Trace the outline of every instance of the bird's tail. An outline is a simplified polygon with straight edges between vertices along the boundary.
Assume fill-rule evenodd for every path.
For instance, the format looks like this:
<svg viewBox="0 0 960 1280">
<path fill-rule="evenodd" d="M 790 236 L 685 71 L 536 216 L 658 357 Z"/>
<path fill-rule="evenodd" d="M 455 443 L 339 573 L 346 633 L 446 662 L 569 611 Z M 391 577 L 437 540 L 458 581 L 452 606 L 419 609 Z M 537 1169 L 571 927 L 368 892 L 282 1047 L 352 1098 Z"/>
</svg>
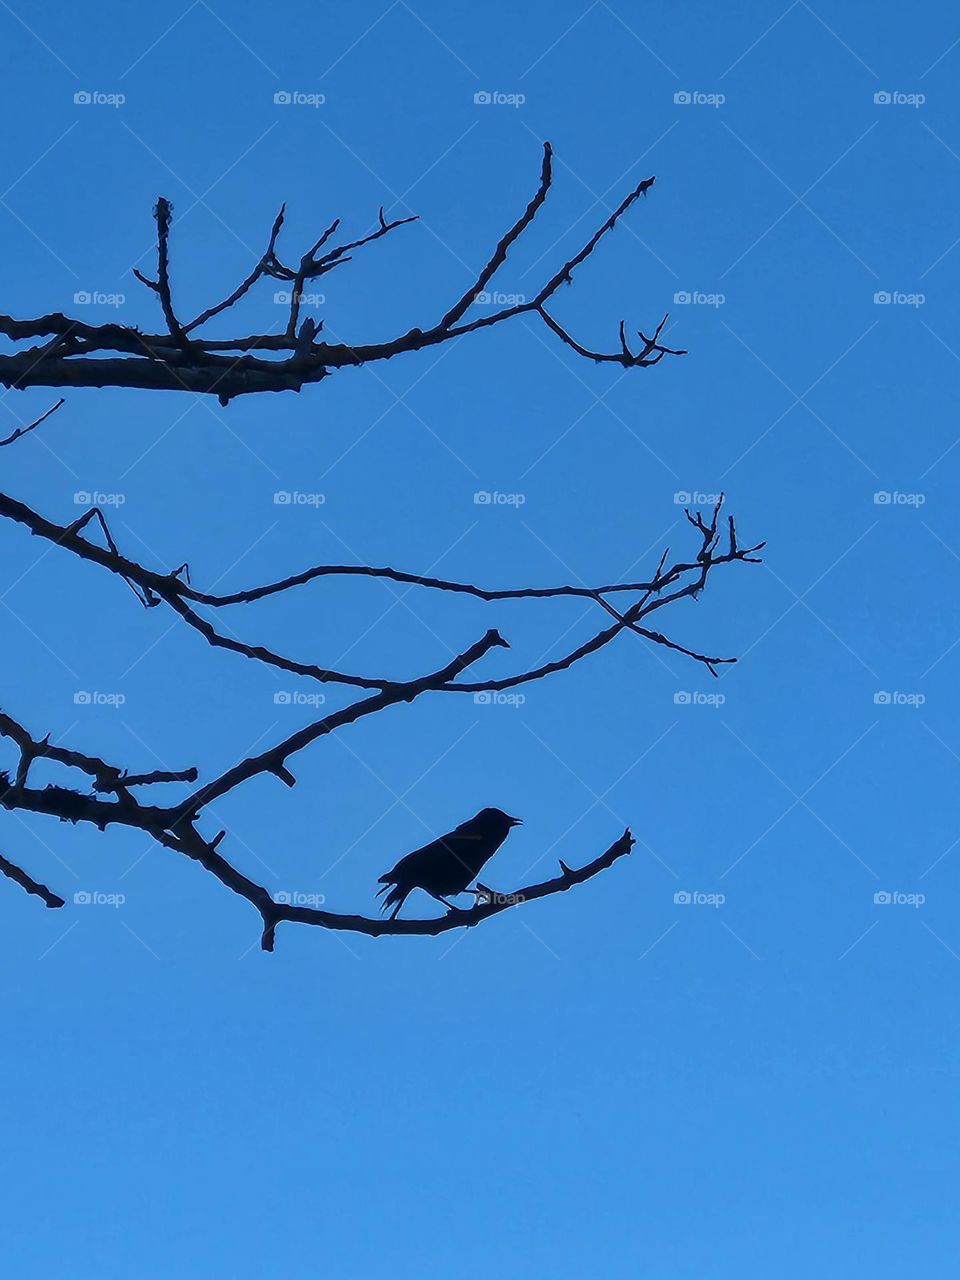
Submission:
<svg viewBox="0 0 960 1280">
<path fill-rule="evenodd" d="M 378 881 L 383 887 L 378 891 L 376 896 L 386 895 L 381 906 L 382 913 L 388 911 L 391 907 L 395 907 L 393 914 L 394 918 L 402 906 L 411 889 L 403 888 L 387 876 L 381 876 Z"/>
</svg>

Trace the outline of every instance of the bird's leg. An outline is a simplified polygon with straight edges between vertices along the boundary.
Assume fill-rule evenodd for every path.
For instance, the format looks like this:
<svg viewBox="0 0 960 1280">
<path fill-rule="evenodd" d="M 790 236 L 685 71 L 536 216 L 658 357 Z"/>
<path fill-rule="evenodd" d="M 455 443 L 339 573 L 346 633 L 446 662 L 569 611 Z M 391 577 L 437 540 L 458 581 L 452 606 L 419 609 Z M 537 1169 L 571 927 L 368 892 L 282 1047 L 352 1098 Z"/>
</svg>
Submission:
<svg viewBox="0 0 960 1280">
<path fill-rule="evenodd" d="M 447 906 L 450 911 L 461 911 L 464 909 L 455 904 L 451 903 L 447 898 L 439 894 L 428 891 L 431 897 Z"/>
</svg>

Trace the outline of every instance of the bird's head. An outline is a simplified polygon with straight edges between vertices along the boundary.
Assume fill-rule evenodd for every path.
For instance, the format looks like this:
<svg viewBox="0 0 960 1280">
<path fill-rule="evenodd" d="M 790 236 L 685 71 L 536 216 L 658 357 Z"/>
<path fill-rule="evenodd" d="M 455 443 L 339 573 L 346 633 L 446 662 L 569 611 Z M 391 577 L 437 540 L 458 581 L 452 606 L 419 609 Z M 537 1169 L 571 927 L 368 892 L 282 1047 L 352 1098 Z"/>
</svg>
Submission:
<svg viewBox="0 0 960 1280">
<path fill-rule="evenodd" d="M 492 827 L 502 827 L 509 829 L 517 825 L 522 825 L 523 819 L 512 817 L 496 807 L 489 807 L 482 810 L 477 816 L 477 820 L 484 824 L 488 824 Z"/>
</svg>

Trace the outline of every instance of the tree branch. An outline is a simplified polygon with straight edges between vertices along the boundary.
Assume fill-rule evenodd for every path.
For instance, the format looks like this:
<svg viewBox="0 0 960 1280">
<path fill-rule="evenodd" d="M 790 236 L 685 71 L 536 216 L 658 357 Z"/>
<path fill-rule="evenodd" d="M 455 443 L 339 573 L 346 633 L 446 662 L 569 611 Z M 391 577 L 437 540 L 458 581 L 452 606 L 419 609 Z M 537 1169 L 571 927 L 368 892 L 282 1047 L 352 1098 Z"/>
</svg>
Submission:
<svg viewBox="0 0 960 1280">
<path fill-rule="evenodd" d="M 400 702 L 410 702 L 425 692 L 442 688 L 494 647 L 510 647 L 496 630 L 489 630 L 484 636 L 439 670 L 425 676 L 388 686 L 372 697 L 348 705 L 299 730 L 267 751 L 243 760 L 218 778 L 202 787 L 184 802 L 180 811 L 191 823 L 204 807 L 252 777 L 271 772 L 291 787 L 296 781 L 286 768 L 288 758 L 320 738 L 363 717 L 376 713 Z"/>
<path fill-rule="evenodd" d="M 565 891 L 585 882 L 612 866 L 615 861 L 629 853 L 635 842 L 629 829 L 603 853 L 579 869 L 572 869 L 562 862 L 560 876 L 507 893 L 498 893 L 484 887 L 479 890 L 477 904 L 471 909 L 450 911 L 442 917 L 422 920 L 371 918 L 275 901 L 267 890 L 242 874 L 217 852 L 214 843 L 205 841 L 192 829 L 176 836 L 164 835 L 161 840 L 165 847 L 187 856 L 200 863 L 228 888 L 254 905 L 260 913 L 263 923 L 261 947 L 264 951 L 274 951 L 276 925 L 288 921 L 334 930 L 357 932 L 371 937 L 394 936 L 436 936 L 454 929 L 473 927 L 510 908 Z"/>
<path fill-rule="evenodd" d="M 38 427 L 64 404 L 65 400 L 61 397 L 52 407 L 28 425 L 18 427 L 11 435 L 0 441 L 0 447 L 4 447 L 13 443 Z"/>
<path fill-rule="evenodd" d="M 11 862 L 4 856 L 0 854 L 0 873 L 19 884 L 27 893 L 38 897 L 42 899 L 47 908 L 56 909 L 65 906 L 65 900 L 61 898 L 44 885 L 34 880 L 23 870 Z"/>
<path fill-rule="evenodd" d="M 130 789 L 156 783 L 197 781 L 196 769 L 132 774 L 95 756 L 50 744 L 49 738 L 37 739 L 8 714 L 0 711 L 0 735 L 10 738 L 20 750 L 16 779 L 0 773 L 0 807 L 53 816 L 67 822 L 91 822 L 102 830 L 112 823 L 145 831 L 160 845 L 198 861 L 222 883 L 257 907 L 263 921 L 262 948 L 273 950 L 276 927 L 282 920 L 369 935 L 432 935 L 475 925 L 507 908 L 570 889 L 608 868 L 631 849 L 634 840 L 628 831 L 602 855 L 576 871 L 561 861 L 561 876 L 504 895 L 478 884 L 476 905 L 468 910 L 455 909 L 437 920 L 375 919 L 275 901 L 267 890 L 239 872 L 218 851 L 225 831 L 210 840 L 200 835 L 196 825 L 206 807 L 252 778 L 271 772 L 290 787 L 297 783 L 288 766 L 289 758 L 329 733 L 399 703 L 410 702 L 427 691 L 475 691 L 507 688 L 560 670 L 604 645 L 622 630 L 630 630 L 699 660 L 710 667 L 727 660 L 700 654 L 638 624 L 638 620 L 674 601 L 700 593 L 713 566 L 738 560 L 755 561 L 760 546 L 741 548 L 732 516 L 727 521 L 728 546 L 719 552 L 722 494 L 709 517 L 686 511 L 687 520 L 700 533 L 701 545 L 695 561 L 666 568 L 666 551 L 651 582 L 631 585 L 644 594 L 622 613 L 608 602 L 602 589 L 593 593 L 597 603 L 613 616 L 615 622 L 565 658 L 516 676 L 470 684 L 457 681 L 460 674 L 496 646 L 508 647 L 497 631 L 492 630 L 440 669 L 415 679 L 386 685 L 374 695 L 333 712 L 300 729 L 264 752 L 247 758 L 170 807 L 141 804 Z M 76 529 L 89 523 L 90 513 L 68 528 L 53 526 L 29 512 L 28 527 L 65 544 L 80 540 L 73 549 L 134 580 L 149 601 L 151 592 L 173 582 L 188 595 L 193 589 L 180 578 L 187 566 L 161 578 L 120 557 L 106 528 L 108 551 L 80 539 Z M 112 802 L 57 786 L 30 789 L 27 778 L 33 761 L 43 757 L 80 770 L 92 779 L 95 792 L 114 795 Z M 5 861 L 0 869 L 56 907 L 63 901 Z M 179 590 L 171 593 L 171 601 L 186 608 Z M 15 516 L 19 504 L 15 504 L 1 513 Z"/>
<path fill-rule="evenodd" d="M 147 335 L 135 327 L 114 323 L 92 326 L 56 312 L 30 321 L 0 315 L 0 333 L 17 342 L 36 337 L 53 341 L 0 357 L 0 383 L 18 390 L 33 386 L 107 386 L 189 391 L 217 395 L 224 405 L 237 395 L 267 391 L 300 390 L 338 370 L 425 349 L 527 313 L 537 314 L 564 343 L 580 355 L 599 362 L 614 362 L 626 367 L 651 367 L 668 355 L 685 354 L 659 343 L 666 317 L 650 339 L 639 333 L 644 346 L 635 354 L 627 346 L 624 323 L 620 325 L 620 352 L 595 352 L 575 341 L 544 306 L 592 253 L 629 207 L 655 184 L 653 177 L 642 180 L 576 254 L 559 268 L 533 298 L 471 320 L 463 318 L 505 262 L 509 250 L 531 224 L 545 201 L 552 182 L 552 147 L 546 143 L 538 189 L 517 222 L 503 236 L 470 287 L 430 329 L 413 328 L 383 343 L 325 343 L 316 340 L 322 326 L 310 318 L 299 323 L 303 284 L 351 261 L 353 252 L 416 220 L 412 216 L 387 221 L 381 208 L 375 230 L 320 253 L 340 225 L 337 218 L 292 269 L 276 254 L 285 208 L 276 216 L 265 253 L 239 286 L 222 301 L 203 310 L 185 327 L 177 317 L 171 296 L 169 236 L 173 206 L 161 196 L 154 211 L 157 224 L 157 280 L 134 273 L 159 298 L 168 333 Z M 290 312 L 284 335 L 266 333 L 223 340 L 202 339 L 198 331 L 210 320 L 227 312 L 266 276 L 291 284 Z M 122 352 L 121 358 L 101 353 Z"/>
<path fill-rule="evenodd" d="M 250 644 L 222 633 L 193 610 L 186 601 L 216 607 L 255 601 L 327 575 L 352 575 L 384 578 L 419 585 L 425 588 L 470 595 L 487 600 L 573 596 L 593 599 L 617 620 L 617 626 L 601 631 L 564 658 L 514 676 L 467 685 L 447 684 L 444 691 L 492 691 L 510 688 L 562 670 L 608 643 L 623 629 L 702 662 L 715 674 L 714 665 L 736 661 L 731 658 L 711 657 L 676 643 L 658 631 L 647 630 L 637 625 L 645 615 L 687 596 L 700 594 L 712 566 L 737 561 L 756 562 L 755 554 L 764 544 L 741 549 L 737 544 L 731 516 L 731 549 L 724 555 L 713 555 L 719 535 L 716 526 L 723 499 L 716 505 L 710 526 L 687 514 L 687 519 L 708 536 L 694 562 L 679 562 L 664 570 L 665 555 L 652 581 L 591 587 L 521 588 L 495 591 L 457 582 L 365 566 L 319 566 L 276 583 L 227 596 L 215 596 L 198 591 L 183 577 L 186 565 L 163 575 L 121 555 L 99 508 L 92 508 L 80 520 L 68 526 L 58 525 L 8 495 L 0 494 L 0 514 L 26 526 L 32 532 L 120 576 L 148 608 L 163 600 L 210 644 L 298 676 L 365 689 L 384 690 L 397 684 L 393 678 L 347 673 L 289 658 L 263 646 Z M 642 591 L 643 597 L 622 614 L 605 599 L 607 593 Z M 109 545 L 104 549 L 80 536 L 81 529 L 96 515 Z M 664 595 L 672 585 L 683 583 L 687 583 Z"/>
<path fill-rule="evenodd" d="M 20 756 L 15 785 L 19 788 L 25 787 L 30 766 L 35 760 L 43 758 L 80 770 L 92 778 L 94 791 L 101 793 L 112 793 L 122 797 L 130 787 L 170 782 L 195 782 L 199 775 L 195 767 L 175 772 L 155 771 L 133 775 L 94 756 L 51 744 L 48 736 L 37 740 L 20 724 L 5 712 L 0 711 L 0 736 L 10 738 L 19 749 Z"/>
</svg>

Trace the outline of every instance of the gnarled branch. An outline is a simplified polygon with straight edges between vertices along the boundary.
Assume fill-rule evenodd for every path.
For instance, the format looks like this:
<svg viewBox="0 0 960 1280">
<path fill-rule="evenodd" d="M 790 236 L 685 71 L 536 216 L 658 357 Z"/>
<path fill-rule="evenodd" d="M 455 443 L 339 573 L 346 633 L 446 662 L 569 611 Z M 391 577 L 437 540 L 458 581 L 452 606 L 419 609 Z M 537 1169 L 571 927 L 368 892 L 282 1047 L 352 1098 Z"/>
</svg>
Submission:
<svg viewBox="0 0 960 1280">
<path fill-rule="evenodd" d="M 160 196 L 154 211 L 157 227 L 157 279 L 135 270 L 136 277 L 158 298 L 168 332 L 152 333 L 114 322 L 96 326 L 56 312 L 28 321 L 0 314 L 0 333 L 15 342 L 43 338 L 43 344 L 0 356 L 0 384 L 19 389 L 35 386 L 106 386 L 189 391 L 216 395 L 224 405 L 237 395 L 268 391 L 298 390 L 327 376 L 335 369 L 361 365 L 434 346 L 527 313 L 538 315 L 563 343 L 582 356 L 601 363 L 614 362 L 626 368 L 655 366 L 667 355 L 686 354 L 659 342 L 667 317 L 660 322 L 652 338 L 640 334 L 643 346 L 634 353 L 627 344 L 625 322 L 620 322 L 620 350 L 613 353 L 596 352 L 574 340 L 545 307 L 630 207 L 655 184 L 652 176 L 636 186 L 574 256 L 565 261 L 533 297 L 471 320 L 465 318 L 506 260 L 509 250 L 533 221 L 545 201 L 552 182 L 552 147 L 545 143 L 539 187 L 523 213 L 501 239 L 471 285 L 436 323 L 426 328 L 414 327 L 387 341 L 372 343 L 321 340 L 322 322 L 299 318 L 303 285 L 350 261 L 357 250 L 416 220 L 415 216 L 387 220 L 381 207 L 375 230 L 320 252 L 337 231 L 341 220 L 335 219 L 293 268 L 279 259 L 277 246 L 286 208 L 277 213 L 264 254 L 240 284 L 220 302 L 205 309 L 186 325 L 179 320 L 172 301 L 169 240 L 173 209 L 169 201 Z M 290 285 L 290 310 L 284 334 L 264 333 L 210 341 L 198 332 L 212 319 L 227 312 L 265 276 Z"/>
<path fill-rule="evenodd" d="M 197 861 L 232 890 L 256 906 L 263 921 L 262 948 L 272 951 L 276 926 L 283 920 L 372 935 L 432 935 L 477 924 L 511 906 L 567 890 L 606 869 L 634 844 L 629 830 L 598 859 L 575 871 L 561 861 L 561 876 L 505 895 L 478 885 L 476 906 L 432 920 L 374 919 L 275 901 L 267 890 L 233 867 L 219 850 L 225 831 L 207 840 L 197 827 L 208 806 L 253 778 L 271 773 L 288 786 L 297 784 L 288 764 L 293 755 L 339 729 L 428 692 L 503 690 L 563 670 L 627 630 L 703 662 L 713 675 L 717 664 L 736 660 L 707 656 L 638 624 L 648 614 L 682 598 L 699 596 L 714 565 L 741 560 L 754 563 L 761 546 L 740 547 L 733 518 L 728 517 L 726 550 L 720 551 L 722 495 L 708 517 L 686 511 L 688 521 L 700 534 L 701 545 L 694 560 L 667 567 L 666 551 L 650 581 L 593 589 L 569 587 L 486 592 L 467 584 L 406 575 L 425 587 L 498 599 L 528 594 L 592 596 L 614 619 L 614 623 L 563 658 L 514 676 L 470 682 L 460 681 L 461 674 L 495 647 L 510 647 L 494 629 L 438 670 L 408 681 L 380 681 L 373 695 L 330 712 L 258 754 L 246 758 L 172 805 L 142 804 L 131 789 L 159 783 L 196 783 L 197 769 L 131 773 L 95 756 L 37 739 L 7 713 L 0 711 L 0 736 L 11 738 L 21 754 L 14 780 L 0 773 L 1 808 L 54 816 L 65 822 L 90 822 L 102 830 L 112 824 L 143 830 L 163 847 Z M 190 585 L 187 565 L 163 576 L 122 557 L 101 514 L 100 522 L 109 546 L 102 548 L 79 536 L 92 518 L 92 511 L 70 526 L 56 526 L 21 503 L 0 494 L 0 513 L 125 578 L 148 607 L 163 598 L 179 612 L 193 614 L 185 600 L 222 604 L 258 598 L 321 575 L 319 568 L 272 586 L 229 597 L 206 597 Z M 92 781 L 94 795 L 85 795 L 61 786 L 30 788 L 27 778 L 33 761 L 43 758 L 80 770 Z M 621 612 L 605 596 L 620 589 L 640 592 L 640 598 Z M 57 906 L 63 902 L 14 867 L 10 875 Z M 394 572 L 360 568 L 368 575 L 394 576 Z"/>
<path fill-rule="evenodd" d="M 596 876 L 630 852 L 635 842 L 628 828 L 606 851 L 582 867 L 573 870 L 561 860 L 559 876 L 507 893 L 495 892 L 485 887 L 479 891 L 476 906 L 464 910 L 454 909 L 439 917 L 431 919 L 387 919 L 332 912 L 320 908 L 275 901 L 268 891 L 240 873 L 218 853 L 213 845 L 200 839 L 194 831 L 186 838 L 164 837 L 162 842 L 166 847 L 190 857 L 201 864 L 228 888 L 253 904 L 260 913 L 263 924 L 261 947 L 265 952 L 274 950 L 276 926 L 285 921 L 362 934 L 372 937 L 395 936 L 435 936 L 456 929 L 473 927 L 508 909 L 568 890 Z"/>
</svg>

